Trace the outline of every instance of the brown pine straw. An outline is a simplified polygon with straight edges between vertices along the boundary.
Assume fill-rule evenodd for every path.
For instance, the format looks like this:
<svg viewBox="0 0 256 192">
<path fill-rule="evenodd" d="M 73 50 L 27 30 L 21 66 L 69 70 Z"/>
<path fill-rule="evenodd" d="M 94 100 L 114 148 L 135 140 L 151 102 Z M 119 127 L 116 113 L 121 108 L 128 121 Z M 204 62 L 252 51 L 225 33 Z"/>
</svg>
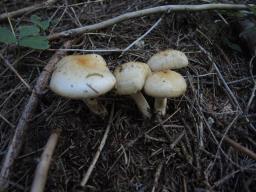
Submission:
<svg viewBox="0 0 256 192">
<path fill-rule="evenodd" d="M 40 98 L 40 94 L 41 96 L 45 90 L 52 72 L 56 63 L 64 56 L 66 52 L 62 50 L 58 51 L 56 51 L 56 52 L 51 58 L 48 63 L 44 68 L 37 80 L 36 84 L 32 91 L 31 95 L 24 109 L 16 127 L 14 135 L 9 145 L 8 150 L 8 151 L 5 156 L 1 167 L 0 178 L 0 189 L 5 189 L 8 187 L 9 181 L 10 172 L 12 167 L 15 160 L 18 156 L 23 142 L 24 136 L 26 134 L 28 127 L 28 125 L 34 114 L 34 112 L 37 107 Z M 63 48 L 70 48 L 72 44 L 72 40 L 68 40 L 63 44 Z"/>
</svg>

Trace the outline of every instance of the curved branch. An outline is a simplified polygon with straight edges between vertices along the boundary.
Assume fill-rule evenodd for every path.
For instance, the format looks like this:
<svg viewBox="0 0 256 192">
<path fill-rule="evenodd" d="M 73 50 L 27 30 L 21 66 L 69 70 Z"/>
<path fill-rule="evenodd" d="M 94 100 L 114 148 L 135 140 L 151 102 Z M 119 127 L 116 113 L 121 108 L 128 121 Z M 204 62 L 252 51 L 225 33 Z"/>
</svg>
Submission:
<svg viewBox="0 0 256 192">
<path fill-rule="evenodd" d="M 247 9 L 250 7 L 256 6 L 254 5 L 232 4 L 205 4 L 201 5 L 170 5 L 160 6 L 152 8 L 126 13 L 99 23 L 94 24 L 85 26 L 83 27 L 72 29 L 50 35 L 48 37 L 49 40 L 59 39 L 60 38 L 74 36 L 79 35 L 86 32 L 100 29 L 105 28 L 123 21 L 128 19 L 140 17 L 152 14 L 167 12 L 189 11 L 197 11 L 218 10 L 240 10 Z"/>
</svg>

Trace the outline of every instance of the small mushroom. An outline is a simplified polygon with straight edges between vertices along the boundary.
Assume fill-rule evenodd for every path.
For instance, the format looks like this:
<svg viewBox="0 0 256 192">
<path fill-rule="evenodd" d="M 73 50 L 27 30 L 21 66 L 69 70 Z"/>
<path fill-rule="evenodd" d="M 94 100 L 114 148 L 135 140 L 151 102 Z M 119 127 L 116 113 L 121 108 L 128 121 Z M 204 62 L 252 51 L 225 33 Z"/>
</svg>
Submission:
<svg viewBox="0 0 256 192">
<path fill-rule="evenodd" d="M 108 68 L 105 61 L 102 56 L 95 54 L 89 54 L 85 55 L 75 55 L 67 56 L 61 59 L 57 64 L 50 81 L 50 89 L 57 94 L 64 97 L 72 99 L 79 99 L 84 101 L 91 111 L 96 114 L 104 116 L 107 112 L 104 106 L 98 102 L 95 98 L 106 93 L 111 90 L 114 86 L 116 82 L 115 78 Z"/>
<path fill-rule="evenodd" d="M 180 51 L 171 49 L 168 49 L 157 53 L 150 58 L 147 63 L 150 67 L 152 71 L 158 71 L 170 69 L 176 69 L 183 68 L 188 66 L 188 59 L 184 53 Z"/>
<path fill-rule="evenodd" d="M 166 113 L 167 98 L 173 98 L 181 96 L 186 91 L 187 85 L 185 80 L 182 75 L 174 71 L 168 70 L 162 70 L 164 71 L 153 72 L 147 79 L 145 83 L 144 90 L 146 94 L 155 98 L 155 100 L 154 107 L 157 114 L 164 116 Z"/>
<path fill-rule="evenodd" d="M 141 112 L 144 116 L 144 117 L 149 118 L 151 117 L 150 106 L 141 92 L 144 86 L 147 76 L 151 74 L 151 71 L 148 65 L 144 63 L 140 62 L 129 62 L 124 64 L 120 65 L 114 70 L 114 74 L 116 78 L 116 86 L 115 86 L 117 94 L 122 95 L 130 95 L 131 97 L 135 102 L 137 106 Z"/>
</svg>

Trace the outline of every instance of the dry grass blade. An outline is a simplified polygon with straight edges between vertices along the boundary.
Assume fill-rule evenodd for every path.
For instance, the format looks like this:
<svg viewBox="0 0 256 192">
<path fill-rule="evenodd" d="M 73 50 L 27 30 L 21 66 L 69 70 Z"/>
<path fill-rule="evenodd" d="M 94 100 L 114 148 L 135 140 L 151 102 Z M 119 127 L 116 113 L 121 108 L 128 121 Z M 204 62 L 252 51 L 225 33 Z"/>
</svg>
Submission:
<svg viewBox="0 0 256 192">
<path fill-rule="evenodd" d="M 156 171 L 155 176 L 153 187 L 151 191 L 151 192 L 155 192 L 157 189 L 158 184 L 161 173 L 163 166 L 163 162 L 161 162 L 158 166 Z"/>
<path fill-rule="evenodd" d="M 121 56 L 126 52 L 137 43 L 143 39 L 145 37 L 153 30 L 159 25 L 162 20 L 162 17 L 158 19 L 155 23 L 155 24 L 150 27 L 150 29 L 149 29 L 141 36 L 137 39 L 124 49 L 121 55 Z"/>
<path fill-rule="evenodd" d="M 15 126 L 1 114 L 0 113 L 0 118 L 7 123 L 10 127 L 14 128 Z"/>
<path fill-rule="evenodd" d="M 28 89 L 30 92 L 32 90 L 30 86 L 20 75 L 12 65 L 13 64 L 9 64 L 11 63 L 1 55 L 3 54 L 0 54 L 0 57 L 5 63 L 12 72 L 13 70 L 13 72 L 20 80 Z"/>
</svg>

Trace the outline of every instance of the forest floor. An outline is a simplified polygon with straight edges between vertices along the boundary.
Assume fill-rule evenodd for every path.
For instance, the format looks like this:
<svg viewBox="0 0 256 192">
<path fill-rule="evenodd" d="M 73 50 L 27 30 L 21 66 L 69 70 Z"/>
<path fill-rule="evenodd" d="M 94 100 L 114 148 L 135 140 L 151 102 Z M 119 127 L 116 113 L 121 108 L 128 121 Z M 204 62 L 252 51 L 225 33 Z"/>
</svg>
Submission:
<svg viewBox="0 0 256 192">
<path fill-rule="evenodd" d="M 163 192 L 172 191 L 256 191 L 256 161 L 240 152 L 222 139 L 225 135 L 250 150 L 256 151 L 255 108 L 255 100 L 249 103 L 254 83 L 251 73 L 250 59 L 239 45 L 237 35 L 232 29 L 231 23 L 236 19 L 222 11 L 209 11 L 205 12 L 157 14 L 128 20 L 104 29 L 86 33 L 82 35 L 79 42 L 71 47 L 77 49 L 90 50 L 103 56 L 112 72 L 117 65 L 130 61 L 139 61 L 146 62 L 156 52 L 169 48 L 182 50 L 189 57 L 189 67 L 178 70 L 187 80 L 188 89 L 185 95 L 179 98 L 169 99 L 167 113 L 160 123 L 154 120 L 144 120 L 130 97 L 116 95 L 112 92 L 100 97 L 100 101 L 106 106 L 109 112 L 114 104 L 114 114 L 109 135 L 99 159 L 86 186 L 86 191 L 129 191 L 144 192 L 152 190 L 157 170 L 159 171 L 158 184 L 155 191 Z M 29 191 L 34 175 L 35 169 L 43 149 L 52 130 L 57 128 L 62 130 L 52 161 L 46 185 L 46 192 L 60 192 L 83 191 L 79 185 L 93 158 L 101 141 L 109 119 L 102 119 L 90 112 L 83 102 L 63 98 L 48 90 L 42 96 L 29 126 L 21 152 L 14 165 L 10 180 L 9 191 Z M 201 4 L 203 1 L 131 0 L 122 1 L 116 0 L 99 0 L 91 1 L 63 0 L 50 7 L 10 19 L 15 30 L 23 23 L 28 23 L 31 15 L 35 14 L 44 19 L 51 19 L 55 21 L 46 32 L 48 34 L 99 22 L 127 12 L 169 4 Z M 8 145 L 11 140 L 17 123 L 30 95 L 30 91 L 1 59 L 0 72 L 0 161 L 7 152 Z M 32 88 L 41 72 L 55 50 L 40 50 L 18 47 L 13 47 L 0 43 L 0 54 L 14 65 L 18 73 Z M 17 10 L 30 5 L 36 1 L 3 1 L 5 5 L 0 7 L 0 12 Z M 146 32 L 161 18 L 162 19 L 155 28 L 140 41 L 125 52 L 97 52 L 97 49 L 124 49 Z M 65 39 L 50 41 L 51 48 L 58 49 Z M 70 51 L 66 54 L 84 54 L 87 52 Z M 1 21 L 1 26 L 10 26 L 7 20 Z M 154 99 L 147 97 L 152 107 Z"/>
</svg>

